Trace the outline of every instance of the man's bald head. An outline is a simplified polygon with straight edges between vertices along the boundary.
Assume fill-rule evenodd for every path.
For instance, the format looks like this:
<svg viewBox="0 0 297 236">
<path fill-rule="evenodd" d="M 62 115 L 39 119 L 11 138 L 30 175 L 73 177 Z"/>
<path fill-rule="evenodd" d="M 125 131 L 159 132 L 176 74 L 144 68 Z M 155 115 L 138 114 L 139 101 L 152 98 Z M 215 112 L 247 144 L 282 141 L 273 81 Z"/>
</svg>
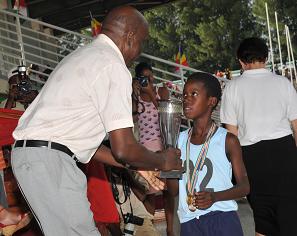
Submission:
<svg viewBox="0 0 297 236">
<path fill-rule="evenodd" d="M 129 65 L 138 57 L 141 52 L 141 45 L 144 40 L 148 38 L 148 24 L 143 15 L 138 11 L 134 8 L 129 6 L 123 6 L 114 9 L 110 11 L 104 20 L 102 26 L 102 33 L 106 35 L 111 38 L 118 47 L 122 53 L 124 58 L 127 65 Z"/>
</svg>

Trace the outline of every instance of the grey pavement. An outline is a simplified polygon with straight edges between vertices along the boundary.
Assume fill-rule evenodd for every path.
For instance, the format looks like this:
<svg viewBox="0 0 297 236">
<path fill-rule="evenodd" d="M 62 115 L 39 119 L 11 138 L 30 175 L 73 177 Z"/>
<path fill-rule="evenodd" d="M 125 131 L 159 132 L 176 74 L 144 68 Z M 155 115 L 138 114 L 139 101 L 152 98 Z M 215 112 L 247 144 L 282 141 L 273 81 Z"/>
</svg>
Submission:
<svg viewBox="0 0 297 236">
<path fill-rule="evenodd" d="M 240 219 L 244 234 L 244 236 L 253 236 L 255 235 L 254 228 L 254 223 L 252 215 L 252 211 L 246 199 L 237 201 L 239 209 L 238 210 L 238 214 Z M 163 221 L 161 222 L 156 224 L 157 229 L 158 229 L 161 234 L 161 236 L 166 236 L 166 225 L 165 221 Z M 175 236 L 178 236 L 179 234 L 179 225 L 176 221 L 174 224 L 174 226 Z"/>
</svg>

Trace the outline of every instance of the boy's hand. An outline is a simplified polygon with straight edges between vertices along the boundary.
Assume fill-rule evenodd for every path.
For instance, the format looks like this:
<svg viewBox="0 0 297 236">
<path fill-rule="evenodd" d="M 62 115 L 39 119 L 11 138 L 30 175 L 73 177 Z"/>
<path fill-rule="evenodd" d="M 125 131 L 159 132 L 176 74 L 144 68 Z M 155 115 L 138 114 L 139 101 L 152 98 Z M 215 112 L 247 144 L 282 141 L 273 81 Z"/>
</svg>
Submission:
<svg viewBox="0 0 297 236">
<path fill-rule="evenodd" d="M 195 201 L 194 205 L 199 209 L 206 209 L 212 206 L 215 201 L 214 194 L 214 192 L 208 192 L 203 191 L 199 192 L 196 192 L 195 195 Z"/>
<path fill-rule="evenodd" d="M 181 170 L 182 168 L 182 160 L 180 159 L 181 153 L 180 149 L 172 148 L 171 147 L 161 152 L 165 158 L 164 157 L 164 162 L 163 166 L 161 170 L 164 171 L 177 170 Z"/>
</svg>

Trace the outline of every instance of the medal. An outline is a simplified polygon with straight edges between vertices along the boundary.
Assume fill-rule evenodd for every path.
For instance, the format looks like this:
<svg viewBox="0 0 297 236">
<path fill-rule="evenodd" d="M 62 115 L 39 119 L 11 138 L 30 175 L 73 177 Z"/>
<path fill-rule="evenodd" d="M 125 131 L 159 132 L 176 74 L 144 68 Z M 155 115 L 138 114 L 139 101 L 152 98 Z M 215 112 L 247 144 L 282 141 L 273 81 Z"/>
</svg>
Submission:
<svg viewBox="0 0 297 236">
<path fill-rule="evenodd" d="M 192 204 L 193 200 L 193 196 L 192 195 L 188 195 L 187 198 L 187 204 L 190 205 Z"/>
<path fill-rule="evenodd" d="M 213 121 L 209 130 L 205 141 L 200 151 L 196 161 L 194 169 L 192 175 L 190 173 L 189 163 L 190 159 L 190 141 L 192 134 L 192 128 L 190 129 L 188 133 L 188 137 L 186 145 L 186 166 L 187 186 L 187 191 L 188 195 L 186 201 L 188 205 L 189 210 L 193 212 L 197 209 L 194 205 L 195 198 L 194 193 L 196 184 L 198 179 L 198 175 L 199 171 L 203 168 L 204 162 L 207 154 L 210 141 L 210 140 L 216 129 L 216 125 Z"/>
<path fill-rule="evenodd" d="M 193 203 L 194 203 L 194 199 L 195 199 L 193 195 L 188 195 L 187 198 L 187 202 L 189 210 L 193 212 L 197 209 L 196 208 Z"/>
</svg>

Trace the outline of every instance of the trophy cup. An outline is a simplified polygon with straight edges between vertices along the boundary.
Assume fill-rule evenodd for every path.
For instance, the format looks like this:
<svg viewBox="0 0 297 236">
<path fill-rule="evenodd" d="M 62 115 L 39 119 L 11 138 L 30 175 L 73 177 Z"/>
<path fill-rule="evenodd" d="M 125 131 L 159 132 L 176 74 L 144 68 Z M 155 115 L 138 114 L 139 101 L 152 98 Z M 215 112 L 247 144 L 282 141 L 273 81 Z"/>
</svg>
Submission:
<svg viewBox="0 0 297 236">
<path fill-rule="evenodd" d="M 178 137 L 179 137 L 181 120 L 182 110 L 182 102 L 177 100 L 160 100 L 159 103 L 158 108 L 159 114 L 160 130 L 164 148 L 166 149 L 170 147 L 176 148 Z M 173 170 L 171 171 L 161 171 L 160 176 L 162 178 L 181 178 L 183 171 L 181 170 Z"/>
</svg>

